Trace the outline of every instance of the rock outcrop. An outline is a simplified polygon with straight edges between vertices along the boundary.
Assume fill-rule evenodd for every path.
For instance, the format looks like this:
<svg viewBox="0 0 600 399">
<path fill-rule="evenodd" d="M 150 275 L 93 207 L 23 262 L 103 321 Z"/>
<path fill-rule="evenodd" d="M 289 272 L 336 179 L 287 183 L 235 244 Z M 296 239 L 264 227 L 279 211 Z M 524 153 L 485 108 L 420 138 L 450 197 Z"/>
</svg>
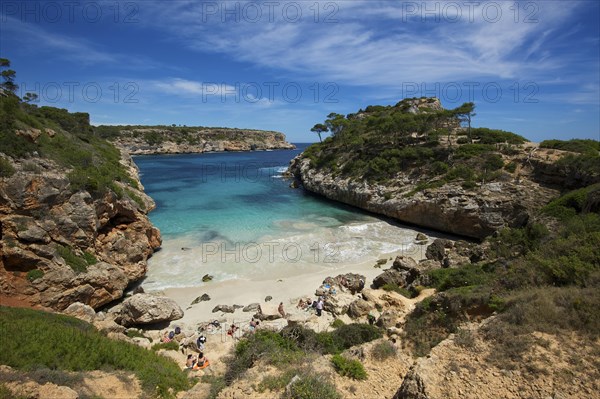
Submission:
<svg viewBox="0 0 600 399">
<path fill-rule="evenodd" d="M 120 129 L 120 134 L 112 140 L 114 144 L 124 149 L 132 155 L 167 154 L 214 152 L 233 151 L 246 151 L 288 149 L 295 149 L 294 145 L 287 142 L 284 134 L 279 132 L 244 129 L 210 128 L 157 128 L 151 127 L 133 128 L 124 126 Z"/>
<path fill-rule="evenodd" d="M 137 168 L 127 153 L 122 152 L 121 163 L 139 189 L 117 182 L 123 192 L 119 198 L 112 190 L 101 195 L 72 189 L 66 170 L 46 158 L 33 158 L 11 161 L 16 173 L 0 179 L 0 298 L 61 310 L 76 302 L 81 302 L 95 309 L 122 297 L 124 290 L 132 283 L 142 278 L 146 272 L 146 261 L 161 244 L 160 234 L 145 215 L 155 207 L 153 200 L 145 194 L 139 181 Z"/>
<path fill-rule="evenodd" d="M 174 300 L 165 297 L 148 294 L 136 294 L 124 300 L 115 313 L 115 321 L 123 326 L 127 326 L 158 323 L 159 322 L 176 320 L 182 318 L 184 313 Z"/>
<path fill-rule="evenodd" d="M 302 184 L 305 189 L 331 199 L 364 209 L 371 212 L 387 216 L 406 223 L 467 237 L 481 239 L 504 227 L 516 227 L 524 225 L 529 219 L 533 211 L 558 195 L 558 191 L 544 186 L 530 179 L 498 181 L 482 184 L 475 189 L 465 189 L 459 183 L 451 182 L 436 188 L 430 188 L 408 195 L 417 185 L 417 178 L 409 175 L 409 171 L 400 174 L 395 180 L 388 182 L 383 186 L 353 177 L 340 177 L 324 170 L 315 168 L 310 159 L 301 155 L 291 160 L 290 171 Z"/>
</svg>

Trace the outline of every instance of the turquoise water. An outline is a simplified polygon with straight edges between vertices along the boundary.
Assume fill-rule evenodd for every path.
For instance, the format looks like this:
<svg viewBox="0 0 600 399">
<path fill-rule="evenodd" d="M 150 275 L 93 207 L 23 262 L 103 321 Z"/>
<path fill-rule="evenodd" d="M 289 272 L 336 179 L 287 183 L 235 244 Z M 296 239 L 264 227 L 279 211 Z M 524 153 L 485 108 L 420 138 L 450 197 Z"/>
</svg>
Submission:
<svg viewBox="0 0 600 399">
<path fill-rule="evenodd" d="M 156 201 L 157 207 L 150 215 L 151 221 L 160 229 L 163 240 L 162 249 L 150 259 L 148 274 L 144 287 L 150 289 L 199 285 L 204 274 L 214 275 L 216 280 L 239 278 L 252 278 L 257 279 L 301 273 L 324 267 L 338 267 L 342 264 L 355 263 L 375 258 L 383 252 L 390 252 L 410 246 L 414 235 L 413 231 L 400 228 L 358 210 L 316 197 L 301 190 L 288 188 L 290 181 L 281 176 L 292 158 L 307 146 L 300 144 L 296 150 L 226 153 L 144 156 L 135 157 L 146 192 Z"/>
</svg>

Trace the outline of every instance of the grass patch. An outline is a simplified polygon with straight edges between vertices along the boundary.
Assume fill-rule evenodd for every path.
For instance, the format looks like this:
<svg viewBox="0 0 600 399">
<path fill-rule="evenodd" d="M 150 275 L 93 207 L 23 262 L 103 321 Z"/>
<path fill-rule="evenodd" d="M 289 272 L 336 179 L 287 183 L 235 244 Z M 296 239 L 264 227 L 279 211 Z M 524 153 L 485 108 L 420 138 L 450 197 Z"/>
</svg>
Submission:
<svg viewBox="0 0 600 399">
<path fill-rule="evenodd" d="M 267 390 L 273 391 L 277 391 L 282 390 L 288 385 L 294 376 L 295 376 L 301 373 L 298 369 L 290 369 L 285 371 L 281 374 L 272 376 L 266 376 L 262 379 L 257 388 L 259 392 L 263 392 Z"/>
<path fill-rule="evenodd" d="M 331 361 L 337 373 L 342 376 L 348 377 L 352 379 L 359 380 L 367 380 L 367 374 L 361 362 L 353 359 L 349 359 L 338 354 L 332 356 Z"/>
<path fill-rule="evenodd" d="M 44 272 L 42 270 L 38 269 L 33 269 L 35 270 L 30 270 L 27 274 L 27 279 L 32 282 L 44 276 Z"/>
<path fill-rule="evenodd" d="M 174 341 L 171 341 L 166 343 L 162 342 L 154 344 L 151 348 L 153 351 L 166 350 L 178 351 L 179 350 L 179 346 L 178 342 Z"/>
<path fill-rule="evenodd" d="M 176 392 L 190 388 L 186 376 L 172 360 L 157 355 L 153 352 L 125 342 L 112 340 L 104 336 L 91 325 L 72 317 L 27 309 L 0 307 L 0 330 L 12 339 L 3 341 L 3 349 L 0 353 L 0 363 L 25 371 L 31 371 L 43 368 L 53 370 L 82 371 L 91 370 L 124 370 L 133 372 L 140 380 L 143 388 L 148 394 L 166 398 L 171 397 L 170 390 Z"/>
<path fill-rule="evenodd" d="M 387 283 L 380 288 L 388 292 L 395 292 L 407 298 L 411 298 L 415 297 L 414 292 L 408 289 L 399 286 L 395 284 Z"/>
</svg>

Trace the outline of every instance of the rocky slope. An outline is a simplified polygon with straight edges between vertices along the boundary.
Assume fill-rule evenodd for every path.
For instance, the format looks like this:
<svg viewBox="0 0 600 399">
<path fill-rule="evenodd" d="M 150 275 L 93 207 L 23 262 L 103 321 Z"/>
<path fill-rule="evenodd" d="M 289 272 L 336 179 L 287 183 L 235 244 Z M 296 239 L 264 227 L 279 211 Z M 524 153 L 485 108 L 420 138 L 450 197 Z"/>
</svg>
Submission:
<svg viewBox="0 0 600 399">
<path fill-rule="evenodd" d="M 166 154 L 215 152 L 287 149 L 292 149 L 296 147 L 287 142 L 284 134 L 278 132 L 243 129 L 211 128 L 188 128 L 182 127 L 162 128 L 142 127 L 138 128 L 126 127 L 118 127 L 119 131 L 108 138 L 116 145 L 124 149 L 131 155 Z"/>
<path fill-rule="evenodd" d="M 556 165 L 556 161 L 571 153 L 565 151 L 542 148 L 511 133 L 481 129 L 481 137 L 467 144 L 467 130 L 459 127 L 457 117 L 448 117 L 437 99 L 404 100 L 396 106 L 379 111 L 361 111 L 344 119 L 344 130 L 322 143 L 314 145 L 292 160 L 289 171 L 305 189 L 323 196 L 407 223 L 444 232 L 481 239 L 504 227 L 524 226 L 535 211 L 559 194 L 558 190 L 598 180 L 598 176 L 577 176 Z M 404 133 L 397 133 L 386 126 L 397 117 L 396 129 Z M 388 137 L 376 129 L 388 130 Z"/>
<path fill-rule="evenodd" d="M 160 233 L 150 222 L 146 215 L 154 206 L 154 202 L 140 190 L 127 186 L 128 195 L 119 198 L 113 191 L 107 191 L 101 197 L 84 190 L 73 191 L 65 170 L 51 160 L 38 157 L 11 161 L 15 173 L 0 180 L 0 224 L 1 230 L 0 253 L 0 298 L 3 304 L 39 305 L 62 311 L 74 302 L 81 302 L 97 308 L 121 297 L 128 286 L 143 277 L 146 271 L 146 261 L 161 244 Z M 127 154 L 122 153 L 122 162 L 133 180 L 138 182 L 137 169 Z"/>
</svg>

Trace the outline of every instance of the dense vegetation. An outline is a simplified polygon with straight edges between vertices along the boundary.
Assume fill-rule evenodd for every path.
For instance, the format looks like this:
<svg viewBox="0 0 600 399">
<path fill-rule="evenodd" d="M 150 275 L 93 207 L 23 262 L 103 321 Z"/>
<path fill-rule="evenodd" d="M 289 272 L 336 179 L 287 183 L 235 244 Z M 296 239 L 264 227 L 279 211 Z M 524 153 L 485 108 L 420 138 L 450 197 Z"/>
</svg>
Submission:
<svg viewBox="0 0 600 399">
<path fill-rule="evenodd" d="M 300 380 L 295 383 L 291 398 L 297 399 L 324 398 L 340 398 L 330 382 L 323 376 L 316 375 L 307 367 L 314 356 L 326 354 L 338 355 L 353 346 L 381 338 L 382 332 L 376 327 L 364 324 L 349 324 L 340 326 L 331 332 L 317 332 L 301 327 L 286 327 L 280 332 L 275 332 L 264 330 L 259 330 L 243 339 L 237 344 L 231 357 L 225 361 L 227 368 L 224 378 L 209 378 L 205 380 L 213 385 L 212 397 L 216 397 L 220 390 L 231 384 L 247 370 L 255 365 L 259 360 L 263 364 L 276 366 L 282 370 L 282 374 L 275 377 L 267 377 L 259 384 L 259 388 L 275 390 L 285 387 L 295 375 L 300 376 Z M 366 374 L 360 363 L 353 362 L 348 359 L 337 356 L 334 361 L 335 366 L 341 374 L 357 379 L 364 379 Z"/>
<path fill-rule="evenodd" d="M 110 339 L 104 336 L 91 325 L 72 317 L 27 309 L 0 307 L 0 329 L 4 338 L 0 355 L 0 363 L 30 373 L 35 373 L 41 370 L 53 370 L 56 378 L 64 378 L 59 371 L 114 370 L 123 370 L 133 372 L 140 380 L 143 388 L 149 396 L 172 397 L 173 393 L 190 388 L 190 384 L 187 377 L 173 361 L 136 345 Z"/>
<path fill-rule="evenodd" d="M 89 123 L 89 115 L 85 113 L 70 113 L 66 110 L 47 106 L 40 107 L 22 100 L 9 90 L 4 88 L 0 96 L 0 152 L 15 159 L 27 158 L 35 154 L 55 161 L 58 165 L 67 169 L 71 187 L 75 191 L 82 189 L 99 194 L 111 190 L 121 197 L 125 191 L 115 182 L 121 182 L 137 189 L 137 182 L 130 178 L 124 166 L 120 163 L 121 157 L 119 150 L 105 140 L 97 136 Z M 6 159 L 0 157 L 0 176 L 9 176 L 14 172 Z M 35 139 L 25 136 L 23 132 L 36 132 L 40 135 Z"/>
<path fill-rule="evenodd" d="M 491 260 L 454 269 L 440 269 L 429 272 L 429 281 L 440 293 L 421 302 L 407 320 L 404 336 L 417 355 L 426 355 L 433 346 L 452 333 L 459 333 L 459 324 L 466 320 L 466 314 L 485 316 L 498 311 L 499 316 L 485 328 L 485 335 L 495 346 L 495 357 L 489 360 L 503 367 L 515 367 L 533 341 L 530 333 L 536 331 L 551 333 L 571 331 L 590 338 L 592 342 L 600 337 L 600 201 L 600 185 L 596 184 L 564 194 L 541 210 L 540 221 L 547 221 L 550 216 L 560 223 L 546 223 L 560 226 L 549 230 L 543 223 L 532 222 L 524 228 L 503 230 L 495 237 L 489 239 Z"/>
<path fill-rule="evenodd" d="M 473 103 L 467 103 L 453 110 L 445 110 L 434 106 L 436 99 L 406 99 L 393 106 L 371 106 L 352 115 L 330 114 L 324 124 L 317 124 L 312 130 L 318 133 L 331 132 L 331 136 L 320 143 L 315 144 L 306 149 L 305 154 L 316 168 L 325 169 L 336 175 L 351 176 L 372 181 L 384 182 L 396 176 L 402 171 L 408 171 L 421 182 L 419 189 L 441 185 L 447 182 L 457 180 L 467 187 L 473 187 L 476 182 L 495 180 L 503 174 L 503 168 L 509 169 L 502 156 L 514 154 L 514 148 L 526 142 L 524 138 L 513 133 L 485 128 L 460 128 L 461 122 L 470 121 L 474 108 Z M 420 102 L 421 106 L 415 110 L 414 102 Z"/>
<path fill-rule="evenodd" d="M 204 127 L 200 126 L 196 127 L 180 126 L 173 125 L 169 126 L 145 126 L 139 125 L 117 126 L 109 126 L 103 125 L 94 127 L 94 131 L 97 136 L 110 141 L 120 138 L 141 140 L 150 146 L 157 146 L 167 141 L 173 142 L 179 145 L 185 144 L 190 145 L 200 145 L 201 139 L 218 141 L 221 140 L 246 140 L 246 131 L 252 129 L 237 129 L 217 127 Z M 253 140 L 261 140 L 261 135 L 254 135 Z"/>
</svg>

